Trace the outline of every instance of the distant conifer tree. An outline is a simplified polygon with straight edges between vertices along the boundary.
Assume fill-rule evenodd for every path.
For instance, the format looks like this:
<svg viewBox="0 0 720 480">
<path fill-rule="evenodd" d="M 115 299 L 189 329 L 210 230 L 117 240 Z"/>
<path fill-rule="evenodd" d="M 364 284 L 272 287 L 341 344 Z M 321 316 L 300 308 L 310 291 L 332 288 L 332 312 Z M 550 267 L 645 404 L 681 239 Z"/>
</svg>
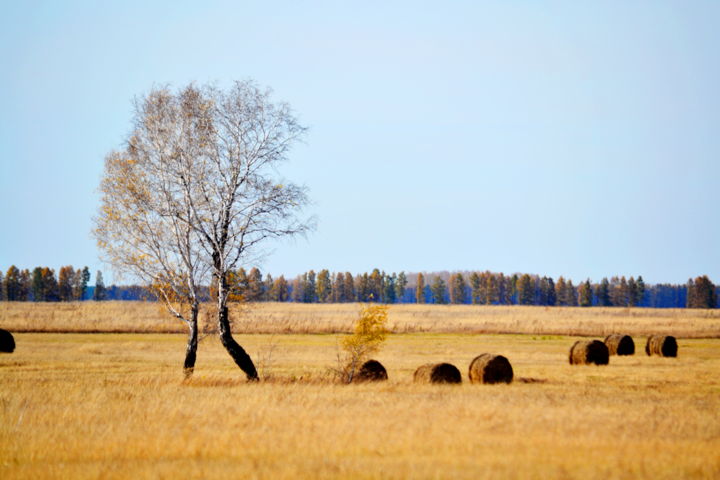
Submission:
<svg viewBox="0 0 720 480">
<path fill-rule="evenodd" d="M 635 305 L 642 305 L 643 303 L 646 290 L 646 287 L 642 276 L 639 276 L 636 281 L 636 288 Z"/>
<path fill-rule="evenodd" d="M 471 304 L 480 304 L 481 288 L 481 277 L 477 272 L 473 272 L 470 276 L 469 281 L 470 281 L 471 295 Z"/>
<path fill-rule="evenodd" d="M 485 304 L 489 305 L 497 303 L 499 298 L 497 280 L 494 274 L 486 270 L 484 277 Z"/>
<path fill-rule="evenodd" d="M 21 285 L 20 278 L 20 271 L 15 265 L 11 265 L 8 269 L 5 276 L 5 293 L 4 298 L 9 301 L 19 301 Z"/>
<path fill-rule="evenodd" d="M 601 281 L 601 282 L 598 286 L 596 295 L 598 299 L 598 306 L 611 306 L 610 295 L 610 285 L 608 280 L 605 276 Z"/>
<path fill-rule="evenodd" d="M 517 284 L 518 296 L 518 300 L 521 305 L 532 305 L 534 302 L 534 283 L 532 279 L 529 274 L 523 274 L 519 279 Z"/>
<path fill-rule="evenodd" d="M 31 288 L 31 275 L 29 269 L 24 269 L 20 271 L 20 287 L 18 301 L 28 301 L 30 296 Z"/>
<path fill-rule="evenodd" d="M 454 304 L 463 304 L 467 302 L 466 294 L 466 290 L 467 286 L 462 274 L 460 273 L 456 273 L 451 276 L 450 283 L 450 302 Z"/>
<path fill-rule="evenodd" d="M 103 279 L 102 272 L 98 270 L 96 274 L 95 286 L 93 294 L 93 299 L 96 301 L 101 301 L 106 299 L 106 290 L 105 285 Z"/>
<path fill-rule="evenodd" d="M 332 301 L 335 303 L 341 303 L 346 302 L 344 274 L 339 272 L 334 275 L 332 285 Z"/>
<path fill-rule="evenodd" d="M 431 292 L 434 304 L 443 304 L 447 303 L 446 298 L 447 286 L 444 280 L 438 275 L 434 279 L 431 288 Z"/>
<path fill-rule="evenodd" d="M 71 301 L 73 298 L 73 284 L 75 273 L 73 266 L 64 266 L 60 268 L 58 275 L 58 296 L 60 301 Z"/>
<path fill-rule="evenodd" d="M 705 309 L 712 308 L 716 308 L 717 304 L 717 293 L 715 285 L 711 282 L 707 276 L 704 275 L 688 282 L 687 308 L 700 308 Z"/>
<path fill-rule="evenodd" d="M 41 271 L 42 281 L 44 289 L 44 301 L 59 301 L 59 296 L 58 283 L 55 274 L 54 270 L 47 267 L 43 267 Z"/>
<path fill-rule="evenodd" d="M 305 296 L 306 280 L 307 274 L 303 274 L 297 276 L 293 281 L 291 297 L 293 302 L 304 302 Z"/>
<path fill-rule="evenodd" d="M 506 305 L 511 303 L 511 288 L 509 283 L 510 281 L 509 277 L 505 277 L 503 273 L 497 274 L 498 296 L 498 300 L 501 305 Z"/>
<path fill-rule="evenodd" d="M 82 270 L 78 269 L 75 271 L 75 275 L 73 281 L 73 296 L 74 300 L 81 301 L 84 299 L 88 284 L 90 279 L 90 274 L 89 269 L 86 265 Z"/>
<path fill-rule="evenodd" d="M 511 278 L 510 277 L 509 288 L 510 304 L 518 303 L 518 289 L 517 285 L 519 281 L 519 277 L 517 274 L 513 274 Z"/>
<path fill-rule="evenodd" d="M 316 286 L 316 272 L 313 270 L 311 270 L 305 274 L 305 283 L 304 296 L 303 301 L 306 303 L 314 303 L 317 301 Z"/>
<path fill-rule="evenodd" d="M 261 272 L 257 267 L 253 267 L 244 279 L 245 286 L 245 297 L 246 301 L 253 302 L 261 301 L 264 293 L 264 286 Z M 242 276 L 239 281 L 243 281 Z"/>
<path fill-rule="evenodd" d="M 628 284 L 624 275 L 618 280 L 616 276 L 611 279 L 611 284 L 610 299 L 613 306 L 628 306 L 629 300 L 629 293 Z"/>
<path fill-rule="evenodd" d="M 383 276 L 379 270 L 376 267 L 371 273 L 368 278 L 368 283 L 367 287 L 368 289 L 366 301 L 379 302 L 383 302 L 383 293 L 384 289 L 383 280 Z"/>
<path fill-rule="evenodd" d="M 403 302 L 405 295 L 405 290 L 408 284 L 408 280 L 404 271 L 401 271 L 398 275 L 395 286 L 396 292 L 396 298 L 398 302 Z"/>
<path fill-rule="evenodd" d="M 383 272 L 384 279 L 383 283 L 384 287 L 383 300 L 385 303 L 392 304 L 396 303 L 397 297 L 396 285 L 397 279 L 397 274 L 385 275 Z"/>
<path fill-rule="evenodd" d="M 331 300 L 332 288 L 330 274 L 327 269 L 323 269 L 318 273 L 316 283 L 316 288 L 315 288 L 317 300 L 322 303 L 329 303 Z"/>
<path fill-rule="evenodd" d="M 566 292 L 567 304 L 570 306 L 578 306 L 578 294 L 577 290 L 574 286 L 572 280 L 568 279 L 565 286 Z"/>
<path fill-rule="evenodd" d="M 568 300 L 566 294 L 567 293 L 566 286 L 566 282 L 563 276 L 560 276 L 555 284 L 555 293 L 557 300 L 557 304 L 561 306 L 568 306 Z"/>
<path fill-rule="evenodd" d="M 274 283 L 274 279 L 270 273 L 267 273 L 263 282 L 263 294 L 261 300 L 264 301 L 270 301 L 270 293 L 273 287 Z"/>
<path fill-rule="evenodd" d="M 286 302 L 289 297 L 289 287 L 287 282 L 284 276 L 280 275 L 273 283 L 273 285 L 270 294 L 271 301 L 282 302 Z"/>
<path fill-rule="evenodd" d="M 43 275 L 42 271 L 42 267 L 35 267 L 32 273 L 32 287 L 31 285 L 33 300 L 37 302 L 41 301 L 45 301 L 45 291 Z"/>
<path fill-rule="evenodd" d="M 545 304 L 551 306 L 555 306 L 558 302 L 556 292 L 556 287 L 554 282 L 551 277 L 546 277 L 545 282 L 546 293 L 545 294 Z"/>
<path fill-rule="evenodd" d="M 349 302 L 353 302 L 357 301 L 357 293 L 355 287 L 355 283 L 352 274 L 349 272 L 345 272 L 344 278 L 345 288 L 345 293 L 346 299 L 345 301 Z"/>
<path fill-rule="evenodd" d="M 425 281 L 423 273 L 418 273 L 417 277 L 416 288 L 416 292 L 415 296 L 417 304 L 425 304 Z"/>
<path fill-rule="evenodd" d="M 637 286 L 635 279 L 631 276 L 627 282 L 627 304 L 630 306 L 635 306 L 637 302 L 638 293 Z"/>
<path fill-rule="evenodd" d="M 580 285 L 579 290 L 579 305 L 582 307 L 588 307 L 592 306 L 592 288 L 589 279 Z"/>
<path fill-rule="evenodd" d="M 370 293 L 369 284 L 369 277 L 367 273 L 363 273 L 362 275 L 357 275 L 355 279 L 355 288 L 357 297 L 357 301 L 362 302 L 368 302 Z"/>
</svg>

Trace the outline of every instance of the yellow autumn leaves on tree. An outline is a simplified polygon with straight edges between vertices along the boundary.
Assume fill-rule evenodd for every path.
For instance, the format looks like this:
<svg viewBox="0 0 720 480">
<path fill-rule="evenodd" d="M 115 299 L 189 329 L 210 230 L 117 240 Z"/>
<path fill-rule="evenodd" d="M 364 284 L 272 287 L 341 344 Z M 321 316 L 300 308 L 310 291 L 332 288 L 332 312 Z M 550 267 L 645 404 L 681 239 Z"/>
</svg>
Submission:
<svg viewBox="0 0 720 480">
<path fill-rule="evenodd" d="M 362 364 L 370 355 L 379 351 L 389 332 L 387 328 L 388 305 L 365 305 L 361 311 L 359 317 L 355 323 L 353 334 L 345 337 L 342 341 L 342 347 L 345 353 L 345 357 L 339 372 L 342 382 L 351 383 L 355 375 Z"/>
</svg>

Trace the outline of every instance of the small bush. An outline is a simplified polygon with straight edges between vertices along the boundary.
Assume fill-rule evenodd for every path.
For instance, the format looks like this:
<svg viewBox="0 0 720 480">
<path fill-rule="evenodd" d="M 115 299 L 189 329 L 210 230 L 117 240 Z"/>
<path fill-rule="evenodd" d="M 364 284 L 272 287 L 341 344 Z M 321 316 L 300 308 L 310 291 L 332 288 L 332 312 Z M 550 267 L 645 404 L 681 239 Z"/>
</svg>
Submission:
<svg viewBox="0 0 720 480">
<path fill-rule="evenodd" d="M 386 327 L 389 308 L 385 305 L 366 305 L 362 309 L 354 327 L 354 333 L 344 338 L 341 343 L 344 354 L 338 356 L 339 365 L 336 372 L 342 383 L 351 383 L 368 356 L 379 351 L 389 332 Z"/>
</svg>

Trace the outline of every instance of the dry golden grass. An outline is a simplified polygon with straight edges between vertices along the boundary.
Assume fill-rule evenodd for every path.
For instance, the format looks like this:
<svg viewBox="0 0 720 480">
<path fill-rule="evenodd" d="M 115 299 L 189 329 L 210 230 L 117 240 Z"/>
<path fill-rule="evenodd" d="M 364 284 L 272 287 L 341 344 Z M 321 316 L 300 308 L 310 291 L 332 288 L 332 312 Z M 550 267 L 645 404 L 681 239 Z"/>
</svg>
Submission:
<svg viewBox="0 0 720 480">
<path fill-rule="evenodd" d="M 441 333 L 513 333 L 592 336 L 603 337 L 611 333 L 622 333 L 632 335 L 664 334 L 682 338 L 720 338 L 720 310 L 620 308 L 579 308 L 561 307 L 397 305 L 391 305 L 389 312 L 389 325 L 394 333 L 432 332 Z M 81 332 L 178 333 L 186 331 L 183 323 L 170 317 L 158 304 L 147 302 L 112 302 L 46 303 L 0 302 L 0 326 L 15 332 Z M 360 309 L 360 304 L 322 304 L 258 303 L 244 308 L 241 314 L 239 305 L 231 307 L 237 330 L 249 333 L 326 333 L 349 332 Z M 201 317 L 202 323 L 206 323 L 206 312 Z"/>
<path fill-rule="evenodd" d="M 680 339 L 678 359 L 644 356 L 612 357 L 609 366 L 569 366 L 566 353 L 576 338 L 545 335 L 491 335 L 420 333 L 392 335 L 377 358 L 387 367 L 390 380 L 379 384 L 339 385 L 328 382 L 327 368 L 335 365 L 337 335 L 238 335 L 239 340 L 253 357 L 266 381 L 249 385 L 213 336 L 201 341 L 196 374 L 190 382 L 182 382 L 183 334 L 29 334 L 16 334 L 17 353 L 0 356 L 0 479 L 83 478 L 504 478 L 663 479 L 720 477 L 720 339 Z M 509 385 L 472 385 L 467 382 L 467 364 L 482 351 L 506 355 L 513 365 L 516 381 Z M 413 385 L 412 373 L 419 364 L 441 361 L 453 363 L 462 371 L 464 383 L 459 386 Z"/>
</svg>

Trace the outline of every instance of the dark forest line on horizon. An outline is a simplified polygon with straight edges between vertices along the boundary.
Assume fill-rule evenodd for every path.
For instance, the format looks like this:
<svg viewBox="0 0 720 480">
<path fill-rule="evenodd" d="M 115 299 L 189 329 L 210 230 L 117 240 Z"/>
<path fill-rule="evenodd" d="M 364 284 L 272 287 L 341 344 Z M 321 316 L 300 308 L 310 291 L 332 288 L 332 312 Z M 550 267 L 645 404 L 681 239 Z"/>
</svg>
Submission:
<svg viewBox="0 0 720 480">
<path fill-rule="evenodd" d="M 346 272 L 332 273 L 325 269 L 316 272 L 312 269 L 288 281 L 283 274 L 274 279 L 270 274 L 263 276 L 259 268 L 241 269 L 234 272 L 229 279 L 235 299 L 251 302 L 344 303 L 354 302 L 441 304 L 572 306 L 588 307 L 601 306 L 664 308 L 717 308 L 720 289 L 705 275 L 690 279 L 684 284 L 645 284 L 641 276 L 635 277 L 614 276 L 593 284 L 589 279 L 576 285 L 569 279 L 527 274 L 506 275 L 502 273 L 466 271 L 459 272 L 387 273 L 376 268 L 371 273 L 353 274 Z M 58 277 L 49 267 L 36 267 L 33 271 L 17 269 L 13 264 L 4 275 L 0 271 L 0 300 L 14 301 L 157 300 L 151 288 L 140 285 L 104 285 L 101 271 L 96 272 L 96 285 L 88 285 L 90 275 L 87 267 L 75 270 L 72 266 L 61 267 Z M 210 300 L 213 294 L 210 287 L 202 287 L 201 292 L 204 301 Z"/>
</svg>

